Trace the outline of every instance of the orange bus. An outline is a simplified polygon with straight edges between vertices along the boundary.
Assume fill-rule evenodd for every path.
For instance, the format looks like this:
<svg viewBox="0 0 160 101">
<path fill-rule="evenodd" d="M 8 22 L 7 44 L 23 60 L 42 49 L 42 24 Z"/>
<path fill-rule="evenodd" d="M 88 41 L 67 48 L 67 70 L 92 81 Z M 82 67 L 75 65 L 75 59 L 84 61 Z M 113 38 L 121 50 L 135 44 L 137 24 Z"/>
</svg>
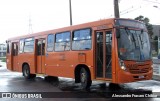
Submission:
<svg viewBox="0 0 160 101">
<path fill-rule="evenodd" d="M 74 78 L 76 83 L 81 83 L 83 88 L 88 88 L 92 85 L 92 80 L 99 80 L 117 84 L 133 82 L 143 80 L 148 80 L 152 78 L 153 68 L 152 70 L 151 49 L 148 33 L 144 23 L 134 20 L 130 19 L 112 18 L 78 25 L 71 26 L 63 28 L 52 30 L 31 34 L 26 35 L 8 39 L 7 42 L 7 68 L 12 71 L 16 71 L 21 72 L 26 79 L 35 78 L 37 74 L 44 74 L 50 76 L 63 77 Z"/>
</svg>

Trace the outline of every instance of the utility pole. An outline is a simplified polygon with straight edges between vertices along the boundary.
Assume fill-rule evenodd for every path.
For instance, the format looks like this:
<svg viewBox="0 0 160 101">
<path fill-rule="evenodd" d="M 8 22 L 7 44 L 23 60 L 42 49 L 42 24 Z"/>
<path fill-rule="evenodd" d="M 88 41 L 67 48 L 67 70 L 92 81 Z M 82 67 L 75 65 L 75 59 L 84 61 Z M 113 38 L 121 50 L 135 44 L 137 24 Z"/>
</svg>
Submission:
<svg viewBox="0 0 160 101">
<path fill-rule="evenodd" d="M 72 9 L 71 0 L 69 0 L 69 4 L 70 16 L 70 24 L 72 27 Z"/>
<path fill-rule="evenodd" d="M 119 9 L 118 0 L 114 0 L 114 12 L 115 18 L 119 18 L 120 17 L 119 13 Z"/>
</svg>

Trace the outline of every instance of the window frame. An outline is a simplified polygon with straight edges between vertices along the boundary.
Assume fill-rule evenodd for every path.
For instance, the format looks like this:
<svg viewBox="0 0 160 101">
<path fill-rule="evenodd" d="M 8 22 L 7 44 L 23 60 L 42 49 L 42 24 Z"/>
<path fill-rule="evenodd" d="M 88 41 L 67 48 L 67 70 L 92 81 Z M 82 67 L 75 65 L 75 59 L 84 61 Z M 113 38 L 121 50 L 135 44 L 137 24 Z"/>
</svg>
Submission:
<svg viewBox="0 0 160 101">
<path fill-rule="evenodd" d="M 73 31 L 65 31 L 63 32 L 59 32 L 55 34 L 54 46 L 54 50 L 55 52 L 59 52 L 70 51 L 71 50 L 71 46 L 72 38 L 71 40 L 72 32 Z M 69 32 L 70 37 L 68 38 L 70 38 L 69 41 L 62 41 L 60 42 L 56 42 L 56 35 L 59 34 L 67 33 L 68 32 Z M 64 44 L 68 43 L 69 42 L 70 48 L 69 50 L 63 50 L 57 51 L 56 48 L 56 43 L 66 43 Z"/>
<path fill-rule="evenodd" d="M 28 38 L 24 38 L 24 42 L 23 51 L 25 53 L 34 53 L 35 38 L 34 37 L 30 37 Z M 33 51 L 31 52 L 32 51 L 26 52 L 24 48 L 26 47 L 24 46 L 33 46 Z M 33 45 L 25 45 L 25 42 L 28 42 L 32 40 L 26 41 L 28 39 L 32 39 L 33 43 Z"/>
<path fill-rule="evenodd" d="M 47 43 L 46 48 L 47 52 L 52 52 L 54 51 L 55 45 L 55 34 L 48 34 L 47 38 L 47 42 L 45 43 Z M 48 49 L 48 36 L 51 36 L 49 35 L 53 35 L 53 49 L 50 51 Z"/>
<path fill-rule="evenodd" d="M 25 38 L 23 38 L 19 40 L 19 52 L 17 53 L 23 53 L 24 51 L 24 46 Z M 20 45 L 21 41 L 23 41 L 23 46 L 21 51 L 21 43 Z"/>
<path fill-rule="evenodd" d="M 92 34 L 93 31 L 91 27 L 86 27 L 88 28 L 77 29 L 72 31 L 71 39 L 71 50 L 74 51 L 87 51 L 92 50 L 93 45 L 92 47 L 92 45 L 93 41 L 92 43 L 93 39 L 93 32 Z M 74 42 L 72 41 L 81 41 L 82 40 L 91 40 L 91 48 L 90 49 L 80 50 L 73 50 L 73 49 L 72 46 L 73 47 L 72 43 Z M 74 32 L 76 31 L 85 30 L 88 29 L 90 30 L 90 37 L 91 35 L 90 39 L 85 39 L 77 40 L 73 40 Z"/>
<path fill-rule="evenodd" d="M 67 31 L 63 32 L 59 32 L 55 34 L 55 43 L 67 42 L 71 42 L 71 35 L 71 31 Z M 59 34 L 66 33 L 69 32 L 70 34 L 70 40 L 68 41 L 66 41 L 56 42 L 56 35 Z"/>
</svg>

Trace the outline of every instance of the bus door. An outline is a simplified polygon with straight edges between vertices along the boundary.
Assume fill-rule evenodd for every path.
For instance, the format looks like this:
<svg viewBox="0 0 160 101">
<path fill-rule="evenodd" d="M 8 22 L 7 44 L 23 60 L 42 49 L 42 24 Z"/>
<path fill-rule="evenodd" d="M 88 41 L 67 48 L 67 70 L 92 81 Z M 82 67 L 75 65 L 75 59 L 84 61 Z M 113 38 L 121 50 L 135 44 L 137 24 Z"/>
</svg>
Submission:
<svg viewBox="0 0 160 101">
<path fill-rule="evenodd" d="M 37 68 L 36 69 L 37 73 L 45 73 L 45 64 L 44 66 L 45 62 L 45 39 L 39 39 L 35 42 L 37 42 L 36 46 L 37 46 L 36 50 L 37 48 Z"/>
<path fill-rule="evenodd" d="M 12 43 L 12 49 L 11 47 L 12 51 L 12 67 L 13 65 L 12 70 L 14 71 L 18 71 L 18 43 L 14 43 L 16 42 Z"/>
<path fill-rule="evenodd" d="M 112 52 L 111 54 L 112 50 L 111 52 L 112 47 L 111 49 L 112 45 L 112 34 L 111 32 L 113 31 L 109 30 L 104 30 L 102 31 L 97 31 L 96 34 L 96 78 L 108 79 L 112 79 L 112 58 L 111 60 Z"/>
</svg>

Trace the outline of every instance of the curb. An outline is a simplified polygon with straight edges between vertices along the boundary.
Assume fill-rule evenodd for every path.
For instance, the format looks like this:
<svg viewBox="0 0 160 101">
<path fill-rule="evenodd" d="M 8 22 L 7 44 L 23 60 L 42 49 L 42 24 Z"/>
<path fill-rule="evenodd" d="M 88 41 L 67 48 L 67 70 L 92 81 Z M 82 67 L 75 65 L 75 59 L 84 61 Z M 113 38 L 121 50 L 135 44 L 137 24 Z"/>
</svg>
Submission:
<svg viewBox="0 0 160 101">
<path fill-rule="evenodd" d="M 155 80 L 160 81 L 160 75 L 153 75 L 152 79 Z"/>
</svg>

